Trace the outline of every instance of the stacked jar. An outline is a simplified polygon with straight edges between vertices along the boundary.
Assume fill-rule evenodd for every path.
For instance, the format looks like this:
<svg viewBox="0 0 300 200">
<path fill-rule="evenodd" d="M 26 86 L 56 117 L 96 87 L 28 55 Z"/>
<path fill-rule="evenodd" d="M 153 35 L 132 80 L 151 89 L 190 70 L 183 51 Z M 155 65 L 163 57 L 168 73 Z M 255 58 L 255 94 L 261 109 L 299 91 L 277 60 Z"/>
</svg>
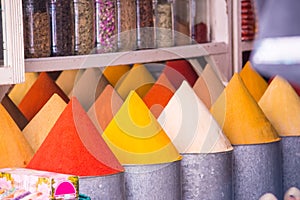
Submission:
<svg viewBox="0 0 300 200">
<path fill-rule="evenodd" d="M 23 15 L 24 21 L 23 19 L 24 27 L 24 52 L 25 58 L 29 58 L 46 57 L 50 56 L 51 52 L 50 45 L 50 25 L 49 16 L 47 10 L 47 0 L 23 0 Z"/>
<path fill-rule="evenodd" d="M 256 25 L 255 14 L 254 5 L 252 1 L 253 0 L 241 0 L 241 39 L 242 41 L 246 41 L 253 40 L 255 36 L 255 29 Z"/>
<path fill-rule="evenodd" d="M 95 9 L 94 0 L 73 0 L 72 8 L 74 20 L 74 54 L 77 55 L 89 54 L 91 53 L 95 46 Z"/>
<path fill-rule="evenodd" d="M 137 48 L 140 49 L 154 48 L 155 47 L 154 34 L 153 7 L 152 0 L 136 0 L 136 8 L 137 22 L 136 26 L 137 34 Z"/>
<path fill-rule="evenodd" d="M 135 50 L 136 48 L 136 23 L 137 19 L 136 14 L 136 0 L 117 0 L 117 21 L 118 25 L 117 34 L 118 40 L 117 38 L 118 46 L 118 50 L 121 51 Z"/>
<path fill-rule="evenodd" d="M 173 0 L 158 0 L 156 1 L 155 2 L 155 19 L 156 39 L 156 46 L 159 47 L 169 47 L 174 45 L 174 27 L 173 6 Z"/>
<path fill-rule="evenodd" d="M 95 3 L 95 14 L 96 20 L 95 24 L 96 30 L 96 52 L 99 53 L 111 52 L 116 51 L 116 45 L 117 39 L 116 35 L 117 31 L 117 11 L 116 4 L 117 4 L 116 0 L 96 0 Z"/>
<path fill-rule="evenodd" d="M 69 0 L 48 0 L 48 6 L 50 18 L 51 34 L 51 55 L 54 56 L 64 56 L 73 55 L 74 53 L 74 18 L 72 14 L 71 3 Z"/>
<path fill-rule="evenodd" d="M 194 43 L 204 43 L 210 41 L 210 30 L 209 15 L 210 17 L 209 8 L 209 0 L 177 0 L 175 8 L 175 32 L 176 30 L 175 41 L 176 45 L 184 45 Z"/>
</svg>

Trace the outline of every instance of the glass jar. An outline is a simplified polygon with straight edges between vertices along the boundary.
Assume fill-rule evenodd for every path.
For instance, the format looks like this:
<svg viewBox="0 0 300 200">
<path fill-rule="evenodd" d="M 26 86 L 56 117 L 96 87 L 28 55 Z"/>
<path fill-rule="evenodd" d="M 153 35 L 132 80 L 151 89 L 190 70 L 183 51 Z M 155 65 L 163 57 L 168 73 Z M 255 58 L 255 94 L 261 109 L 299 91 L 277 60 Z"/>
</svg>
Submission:
<svg viewBox="0 0 300 200">
<path fill-rule="evenodd" d="M 192 0 L 190 1 L 191 13 L 191 36 L 194 43 L 205 43 L 210 41 L 210 35 L 209 10 L 210 6 L 209 4 L 209 0 Z"/>
<path fill-rule="evenodd" d="M 95 9 L 94 0 L 75 0 L 71 1 L 73 2 L 72 6 L 74 18 L 74 54 L 77 55 L 90 54 L 93 49 L 94 49 L 95 45 Z"/>
<path fill-rule="evenodd" d="M 25 58 L 29 58 L 46 57 L 50 56 L 51 52 L 50 45 L 50 25 L 49 16 L 47 10 L 47 0 L 23 0 L 23 15 L 24 37 L 24 52 Z"/>
<path fill-rule="evenodd" d="M 136 20 L 137 22 L 136 13 L 136 0 L 117 0 L 117 21 L 118 25 L 117 34 L 118 40 L 117 38 L 118 44 L 118 50 L 121 51 L 135 50 L 136 48 Z"/>
<path fill-rule="evenodd" d="M 117 36 L 116 38 L 117 28 L 117 17 L 116 0 L 96 0 L 95 3 L 95 10 L 96 20 L 95 24 L 96 30 L 96 49 L 97 53 L 101 53 L 110 52 L 116 51 L 116 44 Z"/>
<path fill-rule="evenodd" d="M 174 20 L 173 9 L 174 11 L 173 4 L 173 0 L 156 0 L 155 3 L 155 20 L 156 40 L 156 46 L 159 47 L 169 47 L 174 45 Z"/>
<path fill-rule="evenodd" d="M 74 44 L 73 40 L 74 36 L 74 19 L 72 14 L 71 3 L 69 0 L 49 0 L 48 3 L 50 19 L 51 35 L 51 55 L 54 56 L 62 56 L 73 55 L 74 53 Z"/>
<path fill-rule="evenodd" d="M 137 48 L 140 49 L 154 48 L 155 47 L 154 34 L 154 22 L 153 17 L 154 19 L 153 11 L 153 7 L 152 0 L 136 0 L 136 8 L 137 22 L 136 26 L 137 34 Z"/>
<path fill-rule="evenodd" d="M 192 40 L 191 37 L 191 8 L 190 1 L 192 0 L 176 0 L 175 3 L 174 17 L 175 23 L 174 22 L 175 36 L 175 44 L 178 45 L 185 45 L 190 44 Z"/>
</svg>

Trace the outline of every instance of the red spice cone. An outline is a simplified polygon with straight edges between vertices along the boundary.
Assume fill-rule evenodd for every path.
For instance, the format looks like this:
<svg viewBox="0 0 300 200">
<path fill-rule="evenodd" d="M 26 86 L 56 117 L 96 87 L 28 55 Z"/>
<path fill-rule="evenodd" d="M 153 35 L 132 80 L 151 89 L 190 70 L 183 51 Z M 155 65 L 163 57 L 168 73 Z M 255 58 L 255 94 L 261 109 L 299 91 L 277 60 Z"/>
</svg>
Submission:
<svg viewBox="0 0 300 200">
<path fill-rule="evenodd" d="M 97 130 L 93 123 L 89 118 L 77 99 L 73 97 L 61 115 L 28 165 L 27 168 L 50 171 L 81 176 L 96 176 L 114 174 L 124 170 L 112 152 L 106 144 Z"/>
<path fill-rule="evenodd" d="M 54 93 L 57 93 L 67 104 L 69 100 L 67 96 L 52 79 L 48 76 L 46 72 L 42 72 L 39 76 L 38 78 L 26 94 L 18 106 L 21 111 L 27 119 L 29 122 L 36 114 L 46 103 Z"/>
<path fill-rule="evenodd" d="M 163 71 L 176 89 L 178 89 L 181 84 L 183 80 L 186 80 L 192 87 L 198 78 L 198 76 L 192 65 L 187 61 L 183 59 L 181 60 L 166 61 L 166 66 L 164 70 Z"/>
</svg>

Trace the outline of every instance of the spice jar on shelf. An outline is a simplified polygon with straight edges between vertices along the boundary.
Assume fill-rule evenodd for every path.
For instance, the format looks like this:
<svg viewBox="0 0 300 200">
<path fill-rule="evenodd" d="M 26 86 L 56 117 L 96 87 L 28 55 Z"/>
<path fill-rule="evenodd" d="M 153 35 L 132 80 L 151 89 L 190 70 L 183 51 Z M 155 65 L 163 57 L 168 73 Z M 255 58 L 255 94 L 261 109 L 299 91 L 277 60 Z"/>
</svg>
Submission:
<svg viewBox="0 0 300 200">
<path fill-rule="evenodd" d="M 29 58 L 46 57 L 50 56 L 51 52 L 50 45 L 50 25 L 49 16 L 47 10 L 47 0 L 23 0 L 23 16 L 24 38 L 24 52 L 25 58 Z"/>
<path fill-rule="evenodd" d="M 136 48 L 136 23 L 137 19 L 136 14 L 136 0 L 117 0 L 117 20 L 118 26 L 117 33 L 118 51 L 135 50 Z"/>
<path fill-rule="evenodd" d="M 50 18 L 51 36 L 51 55 L 54 56 L 62 56 L 73 55 L 74 53 L 74 18 L 72 14 L 71 2 L 68 0 L 48 0 L 48 6 Z"/>
<path fill-rule="evenodd" d="M 173 0 L 156 0 L 154 1 L 155 7 L 155 26 L 156 42 L 156 46 L 159 47 L 169 47 L 174 45 L 174 23 L 173 10 L 174 5 Z"/>
<path fill-rule="evenodd" d="M 74 20 L 74 54 L 77 55 L 90 54 L 93 49 L 94 49 L 95 45 L 95 9 L 94 0 L 73 0 L 72 3 L 73 14 Z"/>
<path fill-rule="evenodd" d="M 136 8 L 137 22 L 136 26 L 137 34 L 137 48 L 140 49 L 154 48 L 155 46 L 154 33 L 154 22 L 153 17 L 154 19 L 153 11 L 153 7 L 152 0 L 136 0 Z"/>
<path fill-rule="evenodd" d="M 116 4 L 117 4 L 116 0 L 96 0 L 95 3 L 95 15 L 96 39 L 96 52 L 99 53 L 111 52 L 116 51 L 117 37 L 116 38 L 117 28 L 117 9 Z"/>
<path fill-rule="evenodd" d="M 191 7 L 191 25 L 192 23 L 191 30 L 191 36 L 193 40 L 194 43 L 205 43 L 210 41 L 210 35 L 209 10 L 210 6 L 209 5 L 210 0 L 192 0 L 190 1 Z"/>
<path fill-rule="evenodd" d="M 191 35 L 191 15 L 190 0 L 176 0 L 175 3 L 174 16 L 175 24 L 174 22 L 175 36 L 175 45 L 184 45 L 191 44 L 192 40 Z"/>
<path fill-rule="evenodd" d="M 256 22 L 256 18 L 255 13 L 254 2 L 253 4 L 252 0 L 241 0 L 241 39 L 242 41 L 246 41 L 253 40 L 255 36 Z"/>
</svg>

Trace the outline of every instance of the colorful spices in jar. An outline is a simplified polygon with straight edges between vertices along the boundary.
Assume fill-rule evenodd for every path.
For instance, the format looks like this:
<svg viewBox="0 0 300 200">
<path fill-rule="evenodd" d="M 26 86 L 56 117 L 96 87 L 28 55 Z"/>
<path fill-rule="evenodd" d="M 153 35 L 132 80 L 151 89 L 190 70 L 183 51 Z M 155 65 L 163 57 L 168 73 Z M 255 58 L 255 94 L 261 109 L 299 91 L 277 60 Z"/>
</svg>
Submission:
<svg viewBox="0 0 300 200">
<path fill-rule="evenodd" d="M 46 9 L 47 2 L 42 0 L 43 1 L 33 0 L 25 0 L 23 3 L 23 15 L 24 21 L 23 19 L 24 27 L 24 52 L 25 58 L 31 58 L 46 57 L 50 56 L 51 52 L 50 45 L 50 27 L 49 16 L 47 12 L 47 7 Z"/>
<path fill-rule="evenodd" d="M 125 50 L 135 50 L 136 48 L 136 23 L 137 19 L 136 14 L 136 0 L 117 0 L 118 26 L 117 34 L 118 40 L 118 50 L 122 51 Z"/>
<path fill-rule="evenodd" d="M 74 54 L 78 55 L 87 54 L 91 53 L 91 52 L 95 46 L 95 26 L 94 9 L 95 11 L 94 4 L 94 0 L 73 0 L 73 4 L 74 26 Z"/>
<path fill-rule="evenodd" d="M 68 0 L 49 0 L 49 4 L 48 7 L 50 16 L 51 38 L 51 55 L 54 56 L 65 56 L 74 54 L 74 29 L 73 24 L 74 24 L 72 15 L 71 2 Z"/>
<path fill-rule="evenodd" d="M 158 1 L 155 7 L 155 18 L 156 26 L 155 24 L 156 30 L 156 42 L 157 47 L 169 47 L 174 45 L 174 40 L 173 35 L 174 37 L 173 14 L 173 5 L 172 1 L 166 0 L 162 0 Z"/>
<path fill-rule="evenodd" d="M 154 27 L 153 16 L 153 9 L 152 0 L 138 0 L 136 1 L 137 25 L 136 24 L 137 32 L 137 48 L 141 49 L 148 48 L 154 48 L 154 43 L 155 45 L 154 38 L 154 30 L 153 25 Z"/>
<path fill-rule="evenodd" d="M 96 10 L 95 9 L 96 16 L 96 20 L 95 24 L 96 30 L 96 44 L 97 50 L 96 48 L 97 53 L 101 53 L 110 52 L 116 51 L 116 38 L 117 40 L 116 34 L 117 26 L 116 21 L 117 23 L 116 16 L 117 18 L 116 5 L 116 0 L 96 0 L 95 4 Z"/>
</svg>

